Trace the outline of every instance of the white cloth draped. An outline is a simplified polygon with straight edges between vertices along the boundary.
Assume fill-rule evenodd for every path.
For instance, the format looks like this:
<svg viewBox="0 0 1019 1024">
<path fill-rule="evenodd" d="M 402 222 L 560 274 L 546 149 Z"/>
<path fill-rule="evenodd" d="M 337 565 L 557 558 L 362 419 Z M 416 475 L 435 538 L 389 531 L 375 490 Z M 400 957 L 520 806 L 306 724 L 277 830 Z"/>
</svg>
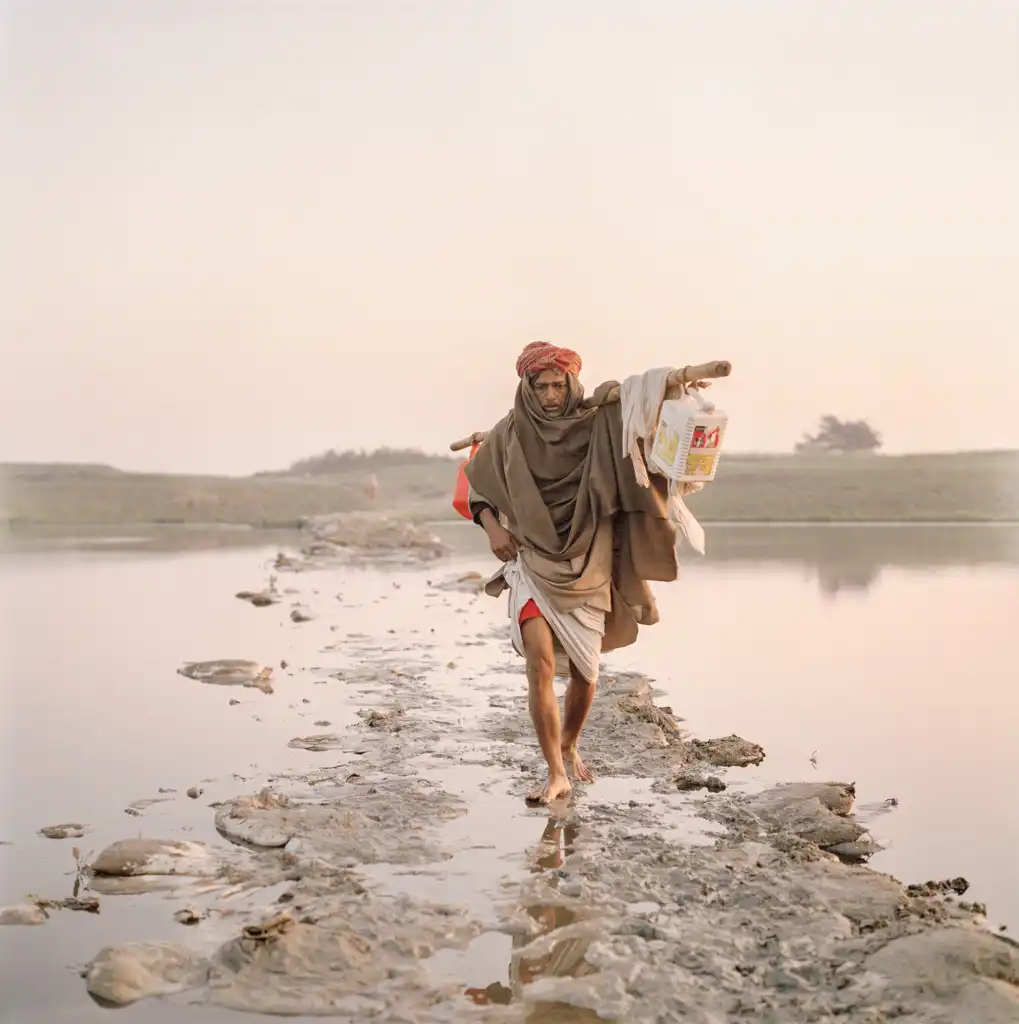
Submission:
<svg viewBox="0 0 1019 1024">
<path fill-rule="evenodd" d="M 650 484 L 647 468 L 637 441 L 644 440 L 646 452 L 651 448 L 668 382 L 670 368 L 657 368 L 624 379 L 620 387 L 620 401 L 622 406 L 623 450 L 631 460 L 638 483 L 646 488 Z M 705 554 L 705 531 L 682 500 L 685 495 L 699 491 L 704 483 L 671 483 L 669 506 L 670 517 L 691 546 L 700 554 Z"/>
<path fill-rule="evenodd" d="M 591 682 L 598 680 L 602 637 L 605 629 L 605 613 L 585 605 L 565 614 L 559 612 L 543 597 L 518 558 L 503 567 L 503 576 L 509 587 L 508 613 L 511 621 L 511 636 L 514 649 L 521 657 L 525 656 L 519 615 L 528 601 L 533 599 L 551 629 L 555 640 L 556 676 L 568 676 L 571 662 L 583 678 Z"/>
</svg>

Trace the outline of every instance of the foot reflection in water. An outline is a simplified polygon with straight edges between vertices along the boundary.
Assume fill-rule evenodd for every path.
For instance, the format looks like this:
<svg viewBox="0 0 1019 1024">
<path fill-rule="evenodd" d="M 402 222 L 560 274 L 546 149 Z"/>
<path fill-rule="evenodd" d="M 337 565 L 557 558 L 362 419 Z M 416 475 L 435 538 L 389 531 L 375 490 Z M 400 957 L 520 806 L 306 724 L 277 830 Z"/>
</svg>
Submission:
<svg viewBox="0 0 1019 1024">
<path fill-rule="evenodd" d="M 579 828 L 575 825 L 565 825 L 558 822 L 554 817 L 550 817 L 543 830 L 537 855 L 531 868 L 532 873 L 556 869 L 562 866 L 567 855 L 572 854 Z"/>
<path fill-rule="evenodd" d="M 582 977 L 595 971 L 583 958 L 591 941 L 590 936 L 567 936 L 558 941 L 539 943 L 540 948 L 529 954 L 523 951 L 540 939 L 577 922 L 577 914 L 567 907 L 554 902 L 532 904 L 523 909 L 538 925 L 537 935 L 514 935 L 511 943 L 515 951 L 509 963 L 509 987 L 497 981 L 483 988 L 469 988 L 464 993 L 477 1005 L 507 1005 L 519 996 L 523 987 L 543 976 L 560 977 Z M 578 833 L 578 826 L 562 824 L 550 817 L 544 827 L 538 850 L 530 869 L 532 873 L 557 872 L 572 852 Z M 580 1024 L 603 1020 L 598 1015 L 587 1009 L 560 1003 L 535 1003 L 526 1020 L 535 1024 Z M 554 890 L 561 878 L 557 873 L 548 878 L 550 888 Z"/>
</svg>

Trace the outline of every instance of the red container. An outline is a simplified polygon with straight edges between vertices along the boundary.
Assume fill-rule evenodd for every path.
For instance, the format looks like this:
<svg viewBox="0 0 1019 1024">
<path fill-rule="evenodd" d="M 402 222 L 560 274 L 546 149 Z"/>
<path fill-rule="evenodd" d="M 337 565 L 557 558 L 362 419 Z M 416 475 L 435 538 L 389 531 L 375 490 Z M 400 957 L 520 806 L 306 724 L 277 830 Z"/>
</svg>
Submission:
<svg viewBox="0 0 1019 1024">
<path fill-rule="evenodd" d="M 473 519 L 469 506 L 469 485 L 464 468 L 479 448 L 479 444 L 473 444 L 468 458 L 459 463 L 457 473 L 452 504 L 454 508 L 460 515 L 469 520 Z"/>
</svg>

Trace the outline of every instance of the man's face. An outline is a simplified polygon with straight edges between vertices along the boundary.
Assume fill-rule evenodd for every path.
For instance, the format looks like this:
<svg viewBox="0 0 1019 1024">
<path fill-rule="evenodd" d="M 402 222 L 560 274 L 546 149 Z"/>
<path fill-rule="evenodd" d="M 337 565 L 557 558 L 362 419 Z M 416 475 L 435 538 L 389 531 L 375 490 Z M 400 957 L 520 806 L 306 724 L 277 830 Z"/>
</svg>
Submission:
<svg viewBox="0 0 1019 1024">
<path fill-rule="evenodd" d="M 564 409 L 568 392 L 568 384 L 566 374 L 561 371 L 548 369 L 540 372 L 533 378 L 532 385 L 544 412 L 550 415 L 561 413 Z"/>
</svg>

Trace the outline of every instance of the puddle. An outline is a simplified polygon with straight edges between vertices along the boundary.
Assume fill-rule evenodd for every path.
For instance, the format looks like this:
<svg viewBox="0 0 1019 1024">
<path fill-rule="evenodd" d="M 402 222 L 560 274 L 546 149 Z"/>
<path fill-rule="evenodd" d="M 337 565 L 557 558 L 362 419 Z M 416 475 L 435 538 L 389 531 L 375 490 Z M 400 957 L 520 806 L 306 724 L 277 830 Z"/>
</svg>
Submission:
<svg viewBox="0 0 1019 1024">
<path fill-rule="evenodd" d="M 486 932 L 476 938 L 463 950 L 440 950 L 427 961 L 426 968 L 435 983 L 455 983 L 464 986 L 464 996 L 477 1005 L 508 1005 L 520 997 L 523 987 L 544 976 L 581 977 L 593 970 L 582 958 L 590 939 L 569 937 L 553 942 L 547 950 L 527 952 L 537 938 L 547 937 L 575 923 L 579 917 L 576 912 L 561 904 L 534 902 L 521 907 L 530 924 L 526 932 L 511 934 L 495 931 Z M 561 824 L 551 817 L 545 824 L 537 847 L 532 853 L 530 872 L 547 875 L 551 893 L 555 891 L 560 878 L 559 872 L 566 867 L 580 830 L 579 826 Z M 578 1008 L 563 1006 L 559 1009 L 576 1013 Z M 581 1020 L 585 1018 L 563 1016 L 562 1020 Z M 546 1012 L 555 1012 L 555 1006 L 545 1006 Z"/>
<path fill-rule="evenodd" d="M 423 864 L 408 868 L 386 864 L 364 865 L 365 876 L 377 883 L 382 891 L 462 906 L 475 917 L 492 925 L 498 922 L 497 905 L 502 883 L 508 872 L 526 870 L 527 860 L 526 850 L 542 840 L 548 819 L 548 810 L 527 808 L 523 802 L 499 790 L 500 774 L 492 769 L 443 766 L 429 774 L 446 791 L 467 801 L 467 814 L 443 825 L 438 842 L 451 853 L 450 858 L 439 863 Z"/>
<path fill-rule="evenodd" d="M 473 940 L 464 951 L 440 950 L 426 962 L 425 966 L 431 978 L 438 983 L 450 983 L 464 986 L 464 996 L 477 1005 L 508 1005 L 512 1000 L 512 991 L 509 985 L 513 943 L 512 936 L 499 932 L 486 932 Z"/>
<path fill-rule="evenodd" d="M 475 835 L 480 827 L 486 842 L 463 850 L 448 862 L 408 873 L 377 865 L 368 872 L 386 888 L 426 897 L 458 895 L 473 913 L 482 915 L 489 923 L 498 923 L 497 908 L 507 913 L 502 895 L 508 879 L 535 876 L 547 887 L 548 897 L 521 904 L 513 932 L 486 930 L 462 950 L 439 950 L 423 965 L 435 984 L 461 985 L 465 999 L 477 1005 L 507 1005 L 521 1000 L 524 987 L 543 977 L 581 978 L 596 971 L 583 956 L 592 940 L 591 934 L 554 936 L 582 919 L 577 911 L 554 898 L 572 899 L 584 891 L 569 870 L 570 858 L 585 835 L 584 817 L 588 814 L 597 819 L 610 810 L 638 808 L 653 815 L 666 831 L 700 843 L 711 844 L 710 825 L 683 806 L 683 799 L 653 793 L 651 779 L 601 777 L 592 788 L 582 787 L 566 821 L 545 809 L 521 809 L 519 798 L 496 793 L 473 797 L 466 817 L 446 826 L 445 837 Z M 529 1020 L 575 1022 L 603 1020 L 591 1011 L 569 1005 L 528 1001 Z M 631 915 L 653 917 L 662 910 L 659 904 L 649 900 L 632 902 L 628 908 Z M 617 824 L 625 833 L 640 833 L 641 823 L 627 825 L 624 814 Z M 534 840 L 526 844 L 525 825 L 537 830 Z M 475 787 L 484 784 L 485 775 L 475 773 Z"/>
</svg>

